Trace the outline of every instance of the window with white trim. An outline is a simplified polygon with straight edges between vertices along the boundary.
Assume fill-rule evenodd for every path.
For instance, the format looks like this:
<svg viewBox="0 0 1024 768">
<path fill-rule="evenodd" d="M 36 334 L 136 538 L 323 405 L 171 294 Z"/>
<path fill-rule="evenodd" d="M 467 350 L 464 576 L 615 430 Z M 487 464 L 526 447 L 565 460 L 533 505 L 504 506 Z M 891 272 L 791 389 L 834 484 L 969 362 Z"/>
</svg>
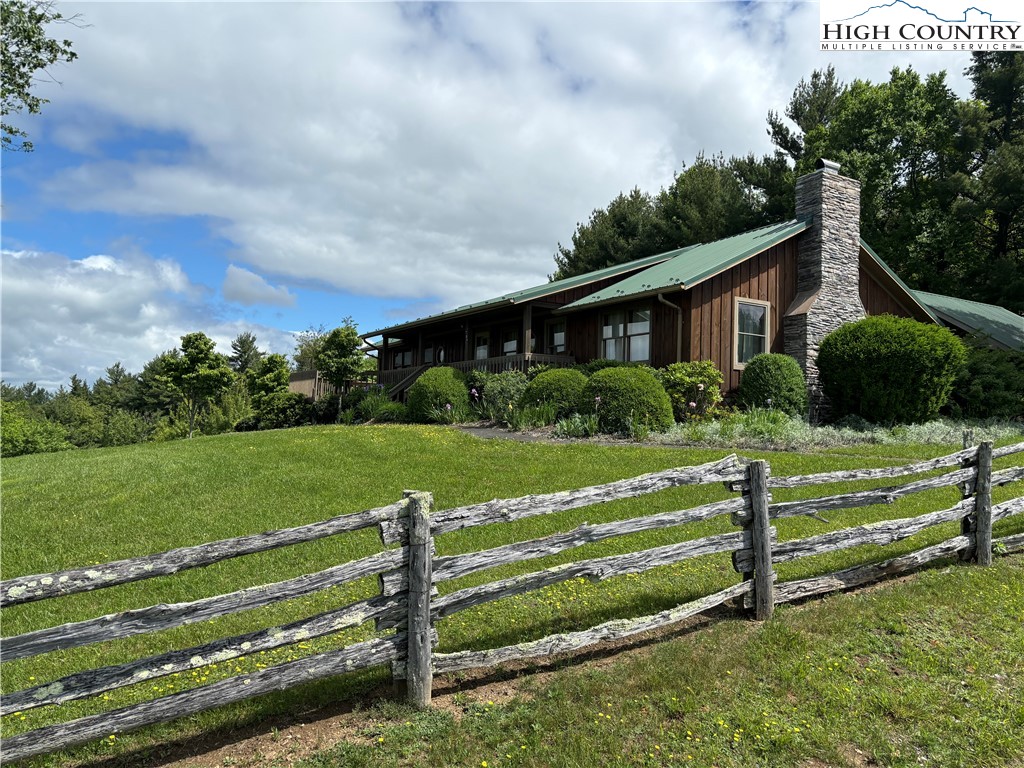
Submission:
<svg viewBox="0 0 1024 768">
<path fill-rule="evenodd" d="M 734 364 L 736 368 L 743 368 L 750 359 L 769 350 L 768 336 L 770 324 L 770 303 L 752 299 L 736 298 L 735 305 L 733 346 L 734 350 Z"/>
<path fill-rule="evenodd" d="M 560 320 L 558 321 L 550 321 L 547 325 L 547 341 L 545 351 L 549 354 L 565 354 L 566 350 L 566 321 Z"/>
<path fill-rule="evenodd" d="M 632 309 L 603 314 L 602 321 L 601 356 L 608 359 L 635 362 L 650 362 L 650 340 L 651 312 L 647 309 Z"/>
</svg>

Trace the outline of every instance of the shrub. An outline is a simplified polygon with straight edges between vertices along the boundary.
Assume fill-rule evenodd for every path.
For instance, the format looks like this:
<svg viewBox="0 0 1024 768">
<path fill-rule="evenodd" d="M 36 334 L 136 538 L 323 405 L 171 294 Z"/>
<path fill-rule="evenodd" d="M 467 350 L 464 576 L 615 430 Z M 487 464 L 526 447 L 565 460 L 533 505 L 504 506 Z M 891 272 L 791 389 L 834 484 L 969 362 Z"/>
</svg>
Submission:
<svg viewBox="0 0 1024 768">
<path fill-rule="evenodd" d="M 465 385 L 470 394 L 470 405 L 476 405 L 480 403 L 484 393 L 495 374 L 486 371 L 476 370 L 471 370 L 463 375 Z M 472 394 L 475 389 L 476 395 Z"/>
<path fill-rule="evenodd" d="M 0 404 L 0 455 L 7 457 L 29 454 L 68 450 L 74 447 L 67 439 L 69 433 L 62 425 L 48 421 L 42 415 L 35 412 L 28 403 L 3 401 Z"/>
<path fill-rule="evenodd" d="M 312 423 L 313 417 L 313 404 L 301 393 L 285 391 L 277 391 L 265 396 L 256 398 L 255 412 L 258 419 L 260 429 L 274 429 L 287 428 L 306 425 Z"/>
<path fill-rule="evenodd" d="M 951 397 L 950 410 L 955 417 L 964 417 L 976 419 L 1013 419 L 1024 420 L 1024 352 L 992 349 L 977 342 L 969 344 L 966 365 L 956 383 Z"/>
<path fill-rule="evenodd" d="M 409 418 L 415 422 L 426 423 L 433 421 L 432 415 L 447 405 L 451 405 L 453 409 L 467 410 L 469 398 L 468 393 L 463 381 L 451 367 L 439 366 L 427 370 L 413 383 L 408 392 L 407 406 Z"/>
<path fill-rule="evenodd" d="M 521 371 L 514 370 L 503 372 L 490 377 L 482 394 L 482 411 L 484 416 L 492 420 L 507 423 L 510 410 L 514 410 L 514 406 L 519 400 L 527 386 L 527 378 Z"/>
<path fill-rule="evenodd" d="M 601 358 L 573 366 L 577 370 L 589 377 L 598 371 L 609 368 L 628 367 L 636 367 L 635 364 L 611 359 Z"/>
<path fill-rule="evenodd" d="M 672 408 L 668 395 L 650 369 L 633 367 L 616 367 L 599 370 L 590 378 L 584 391 L 584 401 L 587 411 L 596 412 L 602 432 L 612 433 L 635 434 L 641 429 L 663 432 L 673 425 Z"/>
<path fill-rule="evenodd" d="M 670 398 L 675 419 L 681 422 L 689 418 L 703 418 L 713 415 L 716 408 L 722 401 L 721 387 L 725 378 L 712 361 L 674 362 L 657 373 L 658 377 Z"/>
<path fill-rule="evenodd" d="M 529 367 L 526 374 L 529 381 L 531 381 L 541 374 L 549 370 L 553 370 L 553 367 L 549 364 L 534 364 Z"/>
<path fill-rule="evenodd" d="M 738 394 L 739 402 L 747 409 L 765 407 L 781 411 L 791 416 L 802 416 L 807 412 L 808 401 L 805 377 L 799 363 L 792 357 L 782 354 L 769 353 L 757 355 L 747 362 L 742 374 Z"/>
<path fill-rule="evenodd" d="M 582 404 L 583 392 L 587 383 L 587 377 L 579 371 L 567 368 L 546 370 L 528 383 L 519 400 L 521 406 L 531 406 L 543 403 L 554 406 L 557 418 L 563 418 L 580 409 Z"/>
<path fill-rule="evenodd" d="M 311 418 L 315 424 L 332 424 L 337 423 L 340 410 L 341 395 L 336 394 L 325 394 L 312 404 L 311 411 Z"/>
<path fill-rule="evenodd" d="M 966 357 L 965 345 L 947 329 L 889 315 L 866 318 L 840 327 L 822 340 L 817 360 L 824 392 L 830 399 L 834 418 L 857 414 L 874 423 L 919 423 L 935 418 L 947 400 Z"/>
</svg>

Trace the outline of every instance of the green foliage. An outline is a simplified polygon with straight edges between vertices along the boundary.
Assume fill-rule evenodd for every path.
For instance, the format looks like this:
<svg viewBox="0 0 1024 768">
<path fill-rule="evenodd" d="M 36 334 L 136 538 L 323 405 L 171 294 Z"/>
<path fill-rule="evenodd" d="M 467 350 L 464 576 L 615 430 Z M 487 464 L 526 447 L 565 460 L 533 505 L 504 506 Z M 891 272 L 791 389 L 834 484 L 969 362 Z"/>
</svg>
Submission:
<svg viewBox="0 0 1024 768">
<path fill-rule="evenodd" d="M 85 397 L 78 396 L 62 391 L 45 408 L 46 415 L 53 421 L 63 426 L 67 433 L 67 438 L 74 446 L 83 448 L 102 446 L 103 424 L 103 416 L 99 409 L 93 407 Z"/>
<path fill-rule="evenodd" d="M 673 425 L 672 406 L 665 390 L 650 369 L 635 367 L 620 367 L 601 370 L 591 376 L 584 391 L 584 401 L 588 412 L 596 412 L 602 432 L 628 434 L 642 425 L 653 431 L 663 432 Z"/>
<path fill-rule="evenodd" d="M 806 382 L 803 372 L 796 360 L 788 355 L 769 353 L 754 356 L 746 365 L 743 371 L 738 392 L 739 403 L 747 408 L 765 407 L 780 410 L 789 415 L 803 415 L 807 412 L 808 402 Z"/>
<path fill-rule="evenodd" d="M 556 418 L 564 418 L 577 411 L 583 406 L 583 392 L 587 383 L 587 377 L 579 371 L 569 368 L 556 368 L 541 373 L 527 384 L 518 401 L 521 406 L 532 406 L 538 404 L 549 404 L 554 406 Z"/>
<path fill-rule="evenodd" d="M 460 413 L 468 411 L 469 397 L 464 384 L 453 368 L 445 366 L 438 366 L 427 370 L 413 383 L 408 392 L 407 404 L 409 418 L 416 422 L 427 423 L 442 412 L 452 413 L 444 406 L 449 405 Z"/>
<path fill-rule="evenodd" d="M 229 387 L 234 377 L 225 357 L 215 352 L 214 342 L 201 331 L 182 336 L 181 355 L 169 360 L 167 372 L 167 379 L 183 405 L 188 424 L 188 436 L 192 438 L 199 413 Z"/>
<path fill-rule="evenodd" d="M 515 431 L 521 431 L 546 427 L 555 424 L 557 415 L 557 407 L 552 403 L 540 403 L 529 405 L 518 405 L 507 410 L 504 420 L 510 430 Z"/>
<path fill-rule="evenodd" d="M 569 417 L 558 420 L 555 425 L 554 436 L 561 438 L 586 438 L 598 434 L 599 430 L 598 418 L 596 413 L 583 414 L 573 413 Z"/>
<path fill-rule="evenodd" d="M 0 10 L 0 60 L 2 67 L 0 86 L 2 124 L 2 137 L 0 141 L 4 150 L 33 151 L 32 142 L 28 141 L 26 132 L 8 123 L 6 117 L 26 111 L 30 114 L 38 114 L 49 100 L 33 94 L 32 90 L 40 78 L 53 80 L 52 67 L 59 62 L 70 62 L 77 58 L 70 40 L 58 40 L 47 36 L 47 28 L 56 23 L 74 21 L 76 17 L 66 18 L 54 10 L 54 3 L 49 0 L 3 0 Z"/>
<path fill-rule="evenodd" d="M 572 367 L 588 377 L 601 370 L 609 368 L 628 367 L 636 367 L 635 363 L 621 361 L 604 358 L 599 358 L 585 363 L 577 364 Z"/>
<path fill-rule="evenodd" d="M 882 314 L 843 326 L 826 336 L 821 343 L 817 361 L 823 388 L 831 403 L 833 417 L 838 419 L 848 415 L 858 415 L 874 423 L 918 423 L 934 419 L 945 404 L 966 358 L 965 345 L 946 328 Z"/>
<path fill-rule="evenodd" d="M 103 425 L 100 443 L 103 446 L 121 446 L 141 443 L 149 439 L 153 428 L 152 424 L 139 414 L 122 408 L 102 408 L 103 418 Z"/>
<path fill-rule="evenodd" d="M 325 325 L 315 327 L 311 326 L 304 331 L 296 334 L 296 343 L 292 357 L 295 371 L 311 371 L 316 370 L 317 358 L 324 339 L 327 333 Z"/>
<path fill-rule="evenodd" d="M 549 370 L 553 370 L 553 366 L 549 364 L 534 364 L 529 367 L 526 373 L 527 379 L 531 381 L 541 374 Z"/>
<path fill-rule="evenodd" d="M 67 431 L 63 426 L 49 421 L 26 401 L 13 401 L 5 399 L 0 402 L 0 456 L 9 457 L 35 453 L 43 453 L 67 450 L 75 447 L 67 439 Z"/>
<path fill-rule="evenodd" d="M 486 383 L 482 396 L 482 415 L 491 420 L 506 423 L 510 413 L 520 399 L 528 384 L 527 378 L 521 371 L 511 370 L 490 376 Z"/>
<path fill-rule="evenodd" d="M 273 393 L 287 390 L 289 385 L 289 370 L 286 358 L 279 354 L 269 354 L 256 361 L 244 374 L 247 389 L 254 401 Z"/>
<path fill-rule="evenodd" d="M 345 318 L 343 325 L 332 330 L 320 339 L 315 358 L 315 366 L 322 376 L 339 389 L 343 388 L 347 381 L 354 380 L 365 368 L 366 355 L 360 351 L 362 344 L 357 328 L 350 318 Z"/>
<path fill-rule="evenodd" d="M 388 423 L 405 421 L 407 416 L 407 410 L 405 406 L 392 400 L 387 394 L 380 390 L 371 390 L 363 397 L 355 407 L 355 414 L 360 421 Z"/>
<path fill-rule="evenodd" d="M 158 355 L 146 363 L 138 377 L 138 383 L 130 403 L 131 410 L 155 419 L 161 416 L 170 414 L 176 408 L 177 394 L 170 382 L 170 373 L 180 355 L 179 350 L 171 350 Z"/>
<path fill-rule="evenodd" d="M 232 354 L 228 358 L 229 365 L 237 374 L 244 374 L 258 363 L 264 357 L 265 353 L 258 349 L 256 337 L 252 332 L 242 332 L 231 343 Z"/>
<path fill-rule="evenodd" d="M 341 409 L 340 404 L 341 396 L 337 394 L 329 393 L 322 396 L 312 404 L 311 412 L 313 423 L 318 424 L 333 424 L 338 422 Z"/>
<path fill-rule="evenodd" d="M 305 396 L 300 393 L 286 391 L 278 391 L 261 398 L 255 410 L 259 425 L 259 429 L 280 429 L 307 425 L 313 422 L 313 405 Z"/>
<path fill-rule="evenodd" d="M 976 419 L 1011 419 L 1024 420 L 1024 351 L 999 350 L 991 348 L 979 342 L 969 344 L 966 364 L 954 387 L 949 408 L 954 416 Z"/>
<path fill-rule="evenodd" d="M 683 421 L 689 418 L 705 418 L 714 414 L 716 408 L 722 401 L 721 387 L 725 379 L 712 361 L 698 361 L 673 363 L 658 372 L 658 377 L 671 401 L 675 420 Z"/>
</svg>

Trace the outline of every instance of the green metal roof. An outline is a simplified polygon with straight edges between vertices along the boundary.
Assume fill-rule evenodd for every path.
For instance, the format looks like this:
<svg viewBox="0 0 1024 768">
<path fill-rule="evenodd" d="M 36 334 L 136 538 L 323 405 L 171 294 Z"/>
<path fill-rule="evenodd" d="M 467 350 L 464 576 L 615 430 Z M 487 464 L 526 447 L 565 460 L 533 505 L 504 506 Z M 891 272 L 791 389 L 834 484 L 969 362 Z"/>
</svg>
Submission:
<svg viewBox="0 0 1024 768">
<path fill-rule="evenodd" d="M 698 245 L 669 254 L 671 258 L 564 307 L 559 311 L 568 311 L 679 288 L 687 289 L 771 247 L 792 237 L 808 228 L 809 222 L 793 220 L 785 223 L 768 226 L 710 243 Z"/>
<path fill-rule="evenodd" d="M 550 282 L 530 288 L 510 293 L 491 299 L 461 306 L 454 309 L 360 335 L 364 339 L 404 330 L 441 319 L 448 319 L 475 313 L 481 310 L 493 308 L 505 304 L 511 306 L 573 288 L 647 267 L 669 259 L 694 247 L 689 247 L 651 256 L 625 263 L 614 265 L 581 275 Z"/>
<path fill-rule="evenodd" d="M 917 291 L 916 296 L 924 303 L 934 309 L 940 318 L 969 332 L 980 332 L 990 337 L 999 344 L 1009 349 L 1024 350 L 1024 318 L 1000 306 L 986 304 L 958 298 Z"/>
</svg>

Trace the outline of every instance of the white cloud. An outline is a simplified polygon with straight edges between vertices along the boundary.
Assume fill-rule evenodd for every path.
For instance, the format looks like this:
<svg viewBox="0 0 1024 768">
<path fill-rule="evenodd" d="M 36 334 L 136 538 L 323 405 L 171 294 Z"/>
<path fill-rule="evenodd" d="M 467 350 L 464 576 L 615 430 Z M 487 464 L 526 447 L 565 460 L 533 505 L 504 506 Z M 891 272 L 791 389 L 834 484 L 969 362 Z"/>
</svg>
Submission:
<svg viewBox="0 0 1024 768">
<path fill-rule="evenodd" d="M 272 286 L 262 277 L 248 270 L 232 265 L 228 266 L 222 288 L 222 293 L 227 300 L 248 306 L 263 304 L 278 306 L 291 306 L 295 304 L 296 297 L 285 288 Z"/>
<path fill-rule="evenodd" d="M 938 54 L 823 54 L 816 50 L 817 2 L 714 3 L 74 3 L 88 27 L 66 30 L 80 58 L 58 72 L 63 87 L 41 86 L 50 138 L 81 157 L 75 165 L 37 176 L 50 204 L 77 211 L 145 217 L 201 217 L 226 245 L 223 295 L 240 304 L 290 305 L 301 288 L 316 287 L 391 300 L 392 306 L 444 308 L 541 282 L 552 269 L 556 243 L 569 241 L 576 223 L 633 185 L 655 192 L 698 153 L 769 152 L 764 120 L 770 109 L 782 110 L 799 79 L 832 62 L 842 79 L 886 79 L 891 66 L 952 69 L 950 79 L 964 95 L 963 57 Z M 78 261 L 51 255 L 5 255 L 4 316 L 5 360 L 47 382 L 79 360 L 92 371 L 121 357 L 135 367 L 192 329 L 221 327 L 221 340 L 235 335 L 193 283 L 186 260 L 123 259 L 98 254 Z M 74 341 L 56 345 L 58 331 Z"/>
<path fill-rule="evenodd" d="M 217 317 L 201 290 L 186 280 L 178 264 L 137 253 L 121 256 L 98 254 L 77 261 L 54 253 L 3 251 L 2 315 L 3 380 L 17 383 L 32 380 L 50 390 L 66 383 L 72 371 L 92 382 L 117 361 L 135 373 L 158 353 L 178 346 L 182 335 L 200 329 L 215 339 L 221 351 L 230 352 L 230 342 L 240 331 L 254 331 L 264 348 L 287 353 L 294 346 L 293 334 Z"/>
</svg>

